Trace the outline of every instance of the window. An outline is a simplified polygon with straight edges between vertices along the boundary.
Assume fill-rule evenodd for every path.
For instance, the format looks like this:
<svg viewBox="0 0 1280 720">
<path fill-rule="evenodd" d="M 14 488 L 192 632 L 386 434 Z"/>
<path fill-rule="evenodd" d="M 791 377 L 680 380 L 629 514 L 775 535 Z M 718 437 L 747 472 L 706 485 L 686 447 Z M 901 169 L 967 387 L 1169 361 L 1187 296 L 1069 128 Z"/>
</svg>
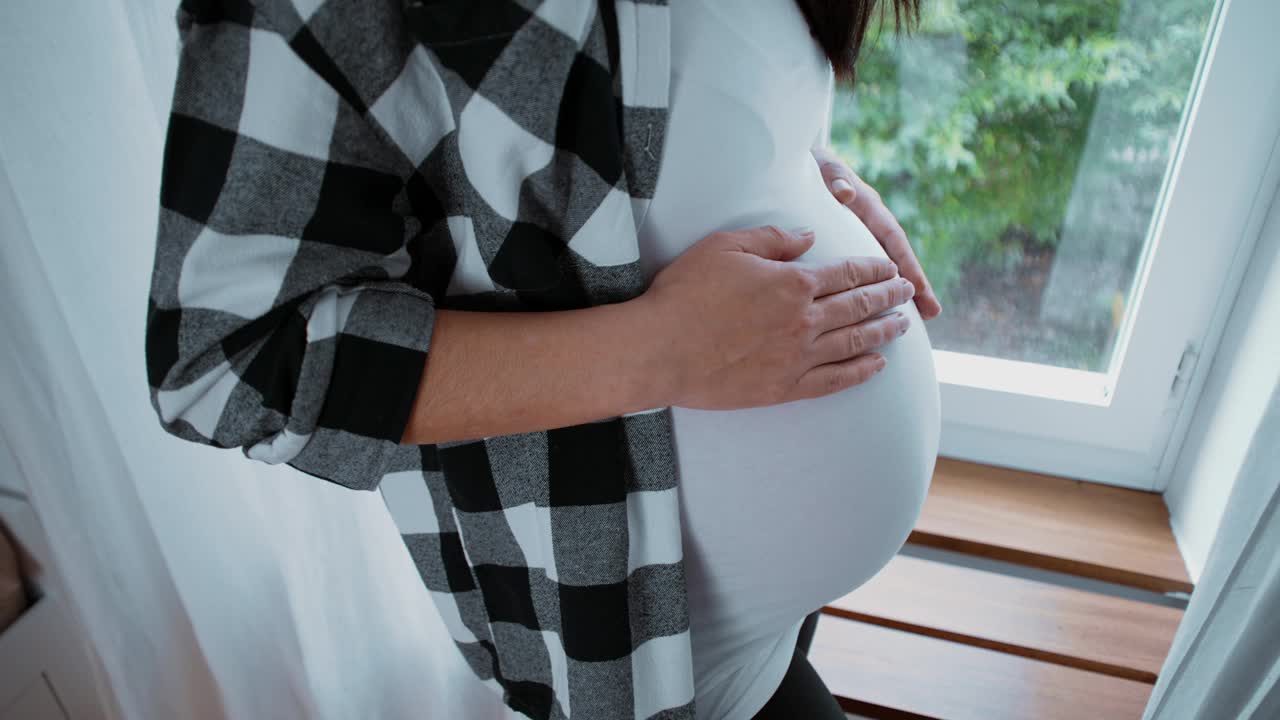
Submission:
<svg viewBox="0 0 1280 720">
<path fill-rule="evenodd" d="M 1249 91 L 1241 79 L 1270 77 L 1256 60 L 1277 55 L 1252 24 L 1276 28 L 1277 12 L 1269 0 L 1053 0 L 1013 3 L 996 0 L 934 0 L 924 3 L 920 27 L 906 36 L 873 26 L 853 90 L 839 89 L 833 103 L 831 143 L 883 196 L 903 224 L 945 306 L 944 315 L 928 324 L 944 389 L 944 454 L 1140 487 L 1155 487 L 1188 383 L 1222 294 L 1230 298 L 1232 261 L 1257 213 L 1251 201 L 1268 182 L 1268 154 L 1278 126 L 1266 113 L 1267 92 Z"/>
</svg>

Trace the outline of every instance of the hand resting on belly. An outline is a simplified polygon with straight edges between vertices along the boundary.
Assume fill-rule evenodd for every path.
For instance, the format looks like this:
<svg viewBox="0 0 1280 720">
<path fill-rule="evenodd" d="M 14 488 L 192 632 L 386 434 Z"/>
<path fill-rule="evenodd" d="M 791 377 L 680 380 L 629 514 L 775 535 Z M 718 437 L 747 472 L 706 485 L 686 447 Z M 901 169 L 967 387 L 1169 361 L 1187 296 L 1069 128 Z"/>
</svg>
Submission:
<svg viewBox="0 0 1280 720">
<path fill-rule="evenodd" d="M 914 287 L 896 274 L 896 266 L 884 258 L 850 257 L 824 263 L 787 263 L 813 248 L 814 232 L 791 232 L 768 226 L 743 231 L 714 233 L 701 240 L 656 275 L 643 297 L 670 334 L 671 365 L 678 371 L 668 404 L 691 408 L 721 410 L 760 406 L 825 395 L 864 382 L 886 365 L 883 356 L 873 351 L 906 331 L 909 321 L 904 313 L 873 317 L 912 298 Z"/>
</svg>

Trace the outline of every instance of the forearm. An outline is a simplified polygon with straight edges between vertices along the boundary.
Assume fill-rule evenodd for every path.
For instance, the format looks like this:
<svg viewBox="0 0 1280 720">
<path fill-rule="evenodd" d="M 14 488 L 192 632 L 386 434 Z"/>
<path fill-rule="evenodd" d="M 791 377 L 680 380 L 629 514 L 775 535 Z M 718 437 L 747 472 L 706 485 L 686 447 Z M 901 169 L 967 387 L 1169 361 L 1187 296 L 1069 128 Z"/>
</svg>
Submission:
<svg viewBox="0 0 1280 720">
<path fill-rule="evenodd" d="M 630 301 L 568 311 L 523 313 L 438 310 L 426 364 L 402 442 L 408 444 L 436 443 L 552 429 L 668 405 L 675 379 L 660 314 L 652 311 L 643 296 Z"/>
</svg>

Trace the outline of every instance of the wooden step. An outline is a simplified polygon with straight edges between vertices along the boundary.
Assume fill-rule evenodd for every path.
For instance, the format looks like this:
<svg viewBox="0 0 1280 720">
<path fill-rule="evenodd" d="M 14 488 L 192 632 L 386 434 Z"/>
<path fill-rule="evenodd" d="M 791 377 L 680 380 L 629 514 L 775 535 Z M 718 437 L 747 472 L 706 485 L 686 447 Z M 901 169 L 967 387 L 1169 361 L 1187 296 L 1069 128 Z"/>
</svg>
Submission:
<svg viewBox="0 0 1280 720">
<path fill-rule="evenodd" d="M 824 614 L 819 622 L 808 658 L 846 711 L 874 718 L 923 718 L 943 720 L 1139 720 L 1153 686 L 1144 683 L 836 617 Z"/>
<path fill-rule="evenodd" d="M 1160 495 L 947 459 L 939 458 L 928 497 L 910 542 L 1114 582 L 1159 592 L 1191 592 L 1192 584 L 1170 529 L 1168 513 Z"/>
<path fill-rule="evenodd" d="M 869 582 L 823 609 L 829 614 L 1128 679 L 1154 684 L 1181 618 L 1181 610 L 991 572 L 899 555 Z"/>
</svg>

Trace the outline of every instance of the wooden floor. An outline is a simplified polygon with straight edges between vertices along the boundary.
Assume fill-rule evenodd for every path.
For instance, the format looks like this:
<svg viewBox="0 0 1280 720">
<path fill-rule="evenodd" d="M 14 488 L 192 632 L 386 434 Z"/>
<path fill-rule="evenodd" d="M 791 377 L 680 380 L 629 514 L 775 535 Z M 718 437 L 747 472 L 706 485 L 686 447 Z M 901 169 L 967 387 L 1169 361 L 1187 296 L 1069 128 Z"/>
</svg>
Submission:
<svg viewBox="0 0 1280 720">
<path fill-rule="evenodd" d="M 1150 602 L 901 554 L 870 582 L 825 608 L 810 653 L 811 660 L 847 712 L 871 718 L 929 718 L 939 720 L 1139 719 L 1182 615 L 1181 610 Z M 1158 495 L 940 459 L 928 499 L 910 543 L 1159 592 L 1188 592 L 1193 588 L 1169 529 L 1167 510 Z"/>
</svg>

